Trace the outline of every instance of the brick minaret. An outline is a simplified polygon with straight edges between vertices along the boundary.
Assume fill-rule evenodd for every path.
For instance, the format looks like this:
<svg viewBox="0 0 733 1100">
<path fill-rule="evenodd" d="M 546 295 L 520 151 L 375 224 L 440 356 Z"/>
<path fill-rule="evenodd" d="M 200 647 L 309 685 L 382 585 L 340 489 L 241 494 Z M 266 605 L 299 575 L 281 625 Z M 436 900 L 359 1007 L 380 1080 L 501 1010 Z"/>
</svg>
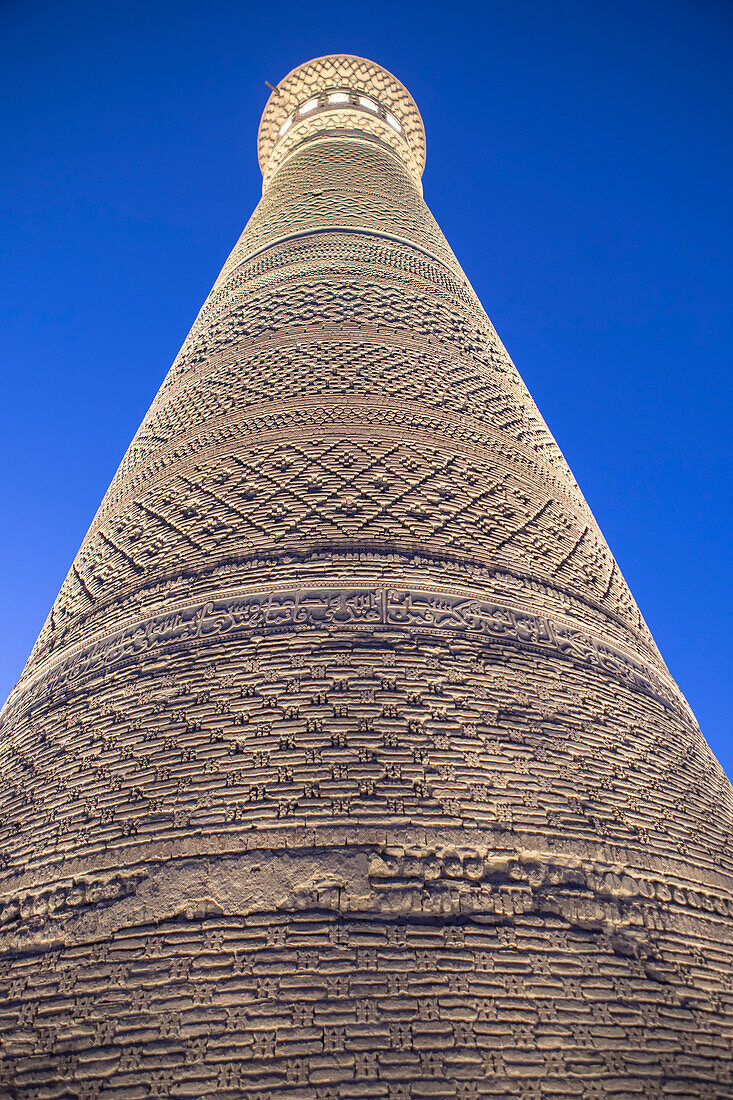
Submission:
<svg viewBox="0 0 733 1100">
<path fill-rule="evenodd" d="M 669 673 L 567 465 L 422 197 L 425 134 L 414 100 L 397 80 L 373 62 L 341 55 L 310 61 L 283 79 L 265 108 L 258 140 L 265 190 L 112 482 L 2 717 L 0 918 L 3 923 L 0 1096 L 134 1100 L 150 1096 L 311 1100 L 624 1096 L 723 1097 L 733 1090 L 731 789 Z"/>
</svg>

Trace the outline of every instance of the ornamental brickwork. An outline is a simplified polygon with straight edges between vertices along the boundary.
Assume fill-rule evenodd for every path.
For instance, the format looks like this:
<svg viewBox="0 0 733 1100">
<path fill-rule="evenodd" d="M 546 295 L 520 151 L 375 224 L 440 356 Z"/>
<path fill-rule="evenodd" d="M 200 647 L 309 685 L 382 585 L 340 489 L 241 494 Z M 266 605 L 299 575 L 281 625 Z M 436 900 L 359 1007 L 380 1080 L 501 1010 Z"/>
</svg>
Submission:
<svg viewBox="0 0 733 1100">
<path fill-rule="evenodd" d="M 138 1100 L 154 1096 L 305 1100 L 733 1096 L 733 792 L 668 671 L 568 466 L 421 196 L 426 143 L 420 115 L 408 92 L 385 69 L 359 58 L 335 55 L 302 65 L 282 81 L 265 108 L 258 141 L 265 193 L 202 309 L 104 498 L 2 717 L 0 813 L 0 1095 L 15 1100 Z"/>
</svg>

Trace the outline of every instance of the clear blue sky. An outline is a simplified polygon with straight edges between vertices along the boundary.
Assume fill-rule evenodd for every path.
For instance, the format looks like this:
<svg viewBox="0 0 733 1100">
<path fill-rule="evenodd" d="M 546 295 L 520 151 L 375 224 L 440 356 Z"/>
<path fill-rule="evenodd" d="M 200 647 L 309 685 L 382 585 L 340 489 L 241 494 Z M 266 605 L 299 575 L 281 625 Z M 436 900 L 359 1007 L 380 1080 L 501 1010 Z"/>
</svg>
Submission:
<svg viewBox="0 0 733 1100">
<path fill-rule="evenodd" d="M 3 125 L 0 212 L 3 399 L 0 403 L 0 501 L 5 531 L 0 543 L 0 697 L 5 698 L 23 664 L 112 475 L 234 241 L 260 195 L 254 137 L 268 88 L 299 62 L 326 52 L 368 55 L 393 71 L 414 94 L 426 123 L 429 147 L 424 194 L 564 451 L 669 664 L 727 772 L 733 774 L 731 722 L 732 534 L 731 229 L 730 210 L 733 5 L 727 0 L 518 0 L 472 4 L 329 0 L 256 4 L 246 0 L 58 2 L 6 0 L 0 8 L 0 81 Z"/>
</svg>

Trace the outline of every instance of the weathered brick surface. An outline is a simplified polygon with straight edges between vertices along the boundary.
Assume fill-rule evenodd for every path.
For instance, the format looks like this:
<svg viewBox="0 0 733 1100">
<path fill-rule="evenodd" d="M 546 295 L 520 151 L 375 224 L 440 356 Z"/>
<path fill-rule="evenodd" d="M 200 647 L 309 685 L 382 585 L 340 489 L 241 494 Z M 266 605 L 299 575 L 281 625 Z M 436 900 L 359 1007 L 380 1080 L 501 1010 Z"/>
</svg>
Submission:
<svg viewBox="0 0 733 1100">
<path fill-rule="evenodd" d="M 41 1100 L 167 1097 L 315 1100 L 529 1097 L 724 1097 L 733 1094 L 732 791 L 668 671 L 565 461 L 422 198 L 423 128 L 410 96 L 383 70 L 359 59 L 329 57 L 286 77 L 265 111 L 259 145 L 266 190 L 125 456 L 2 716 L 0 1096 Z M 333 90 L 354 90 L 376 106 L 327 101 Z"/>
</svg>

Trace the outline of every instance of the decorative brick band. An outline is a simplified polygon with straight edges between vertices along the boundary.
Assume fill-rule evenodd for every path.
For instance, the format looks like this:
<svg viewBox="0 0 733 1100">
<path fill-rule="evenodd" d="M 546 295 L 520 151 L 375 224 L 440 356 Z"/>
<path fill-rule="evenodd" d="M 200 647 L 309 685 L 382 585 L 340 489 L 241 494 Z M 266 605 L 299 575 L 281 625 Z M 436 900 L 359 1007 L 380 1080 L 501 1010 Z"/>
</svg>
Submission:
<svg viewBox="0 0 733 1100">
<path fill-rule="evenodd" d="M 18 695 L 9 699 L 6 715 L 41 677 L 49 689 L 71 685 L 158 648 L 235 636 L 308 629 L 375 631 L 394 630 L 442 635 L 451 634 L 542 650 L 604 671 L 637 690 L 642 691 L 690 721 L 689 711 L 671 682 L 666 682 L 646 664 L 602 640 L 562 622 L 476 598 L 447 593 L 386 587 L 301 589 L 250 593 L 173 609 L 167 614 L 148 618 L 72 651 L 54 667 L 52 659 L 38 668 L 32 680 L 18 685 Z"/>
</svg>

